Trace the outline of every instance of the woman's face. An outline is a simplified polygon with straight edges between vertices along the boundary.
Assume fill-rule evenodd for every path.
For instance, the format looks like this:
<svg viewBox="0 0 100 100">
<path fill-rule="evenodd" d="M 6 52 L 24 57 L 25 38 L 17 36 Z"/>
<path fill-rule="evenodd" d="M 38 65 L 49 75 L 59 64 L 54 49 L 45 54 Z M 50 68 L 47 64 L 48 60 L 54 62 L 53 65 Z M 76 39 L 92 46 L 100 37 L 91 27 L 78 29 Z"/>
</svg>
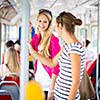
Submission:
<svg viewBox="0 0 100 100">
<path fill-rule="evenodd" d="M 42 32 L 46 31 L 47 27 L 48 29 L 49 22 L 48 18 L 43 14 L 39 15 L 38 19 L 38 23 L 37 23 L 39 31 L 43 31 Z"/>
</svg>

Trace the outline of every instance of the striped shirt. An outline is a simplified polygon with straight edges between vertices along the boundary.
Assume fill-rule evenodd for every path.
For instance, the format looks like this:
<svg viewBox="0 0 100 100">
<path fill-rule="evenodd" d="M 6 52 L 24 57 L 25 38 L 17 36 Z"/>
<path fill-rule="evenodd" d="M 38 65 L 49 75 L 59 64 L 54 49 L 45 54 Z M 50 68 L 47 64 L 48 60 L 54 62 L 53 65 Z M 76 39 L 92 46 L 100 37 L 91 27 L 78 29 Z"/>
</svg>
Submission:
<svg viewBox="0 0 100 100">
<path fill-rule="evenodd" d="M 73 44 L 66 45 L 65 43 L 64 48 L 62 52 L 62 53 L 58 59 L 58 60 L 60 67 L 60 71 L 56 81 L 55 88 L 54 92 L 55 100 L 68 100 L 68 95 L 69 97 L 70 90 L 72 83 L 72 71 L 71 60 L 69 54 L 72 53 L 80 55 L 81 59 L 81 68 L 80 77 L 80 81 L 81 81 L 83 74 L 85 66 L 85 52 L 81 45 L 78 43 L 71 43 Z M 80 97 L 79 90 L 78 88 L 77 93 L 75 99 L 76 100 L 80 100 Z"/>
</svg>

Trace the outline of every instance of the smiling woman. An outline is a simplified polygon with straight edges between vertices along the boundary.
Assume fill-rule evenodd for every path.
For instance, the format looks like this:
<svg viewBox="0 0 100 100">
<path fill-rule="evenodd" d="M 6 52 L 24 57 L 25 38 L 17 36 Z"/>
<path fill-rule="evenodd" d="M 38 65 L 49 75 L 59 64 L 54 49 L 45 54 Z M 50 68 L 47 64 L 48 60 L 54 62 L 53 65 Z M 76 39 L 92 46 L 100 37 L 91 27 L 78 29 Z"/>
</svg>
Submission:
<svg viewBox="0 0 100 100">
<path fill-rule="evenodd" d="M 59 52 L 60 48 L 59 41 L 57 37 L 53 35 L 51 28 L 52 19 L 52 15 L 51 11 L 50 11 L 46 9 L 40 9 L 37 17 L 37 34 L 35 34 L 33 38 L 30 42 L 30 44 L 34 50 L 35 49 L 39 53 L 45 56 L 45 57 L 52 58 Z M 45 100 L 52 98 L 53 98 L 53 93 L 52 91 L 54 88 L 56 78 L 59 72 L 59 67 L 58 65 L 53 68 L 52 69 L 47 66 L 48 65 L 43 65 L 40 61 L 36 59 L 35 66 L 34 65 L 35 69 L 34 67 L 35 73 L 35 77 L 36 81 L 37 81 L 41 84 L 42 88 L 45 93 Z M 49 95 L 48 93 L 49 91 Z"/>
</svg>

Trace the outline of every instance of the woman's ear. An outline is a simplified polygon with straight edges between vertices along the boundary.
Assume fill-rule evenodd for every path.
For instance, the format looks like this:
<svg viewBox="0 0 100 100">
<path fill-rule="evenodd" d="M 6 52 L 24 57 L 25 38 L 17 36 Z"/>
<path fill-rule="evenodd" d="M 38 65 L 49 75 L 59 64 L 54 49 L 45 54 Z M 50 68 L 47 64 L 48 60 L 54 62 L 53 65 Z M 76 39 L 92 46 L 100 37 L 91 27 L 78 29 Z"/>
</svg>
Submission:
<svg viewBox="0 0 100 100">
<path fill-rule="evenodd" d="M 63 28 L 60 22 L 59 27 L 62 31 L 62 29 Z"/>
</svg>

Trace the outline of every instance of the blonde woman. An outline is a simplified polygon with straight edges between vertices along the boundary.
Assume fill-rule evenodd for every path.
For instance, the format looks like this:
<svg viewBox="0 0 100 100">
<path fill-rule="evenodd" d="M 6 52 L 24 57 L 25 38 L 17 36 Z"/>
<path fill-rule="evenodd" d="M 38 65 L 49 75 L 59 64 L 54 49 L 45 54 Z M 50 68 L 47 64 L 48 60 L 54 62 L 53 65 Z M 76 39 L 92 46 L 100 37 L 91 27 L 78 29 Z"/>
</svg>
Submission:
<svg viewBox="0 0 100 100">
<path fill-rule="evenodd" d="M 19 74 L 19 71 L 20 67 L 19 69 L 18 55 L 15 49 L 11 47 L 7 49 L 6 54 L 5 52 L 4 64 L 0 65 L 0 75 L 1 77 L 8 73 L 15 73 Z"/>
<path fill-rule="evenodd" d="M 40 9 L 37 17 L 37 33 L 35 34 L 33 38 L 30 42 L 30 44 L 34 50 L 35 50 L 40 54 L 44 56 L 49 58 L 53 58 L 59 51 L 60 49 L 59 41 L 57 37 L 53 35 L 51 28 L 52 19 L 52 15 L 51 11 L 50 11 L 46 9 Z M 41 84 L 42 88 L 45 93 L 45 98 L 46 96 L 45 100 L 47 100 L 47 97 L 49 100 L 53 100 L 53 91 L 57 75 L 58 75 L 59 71 L 59 65 L 57 65 L 53 68 L 51 68 L 45 64 L 45 65 L 40 62 L 40 60 L 36 60 L 34 67 L 35 76 L 35 80 L 39 82 Z M 48 93 L 49 91 L 49 95 Z"/>
</svg>

